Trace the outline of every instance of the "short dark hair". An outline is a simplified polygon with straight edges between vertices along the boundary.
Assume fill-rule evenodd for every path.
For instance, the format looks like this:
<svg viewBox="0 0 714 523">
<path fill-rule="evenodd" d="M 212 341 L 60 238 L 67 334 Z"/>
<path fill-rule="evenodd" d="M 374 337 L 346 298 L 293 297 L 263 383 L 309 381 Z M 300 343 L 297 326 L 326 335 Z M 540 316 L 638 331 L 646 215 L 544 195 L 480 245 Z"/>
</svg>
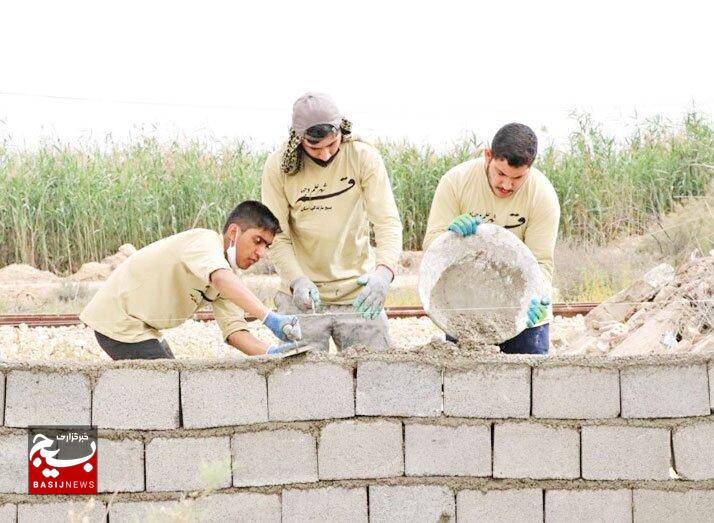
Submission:
<svg viewBox="0 0 714 523">
<path fill-rule="evenodd" d="M 531 128 L 525 125 L 517 123 L 509 123 L 498 130 L 492 141 L 491 147 L 494 159 L 506 159 L 509 165 L 513 167 L 519 167 L 524 165 L 531 166 L 536 158 L 538 144 L 536 135 Z"/>
<path fill-rule="evenodd" d="M 319 124 L 308 128 L 305 132 L 305 138 L 309 141 L 307 142 L 316 143 L 320 141 L 329 135 L 338 133 L 339 129 L 331 124 Z"/>
<path fill-rule="evenodd" d="M 279 221 L 267 206 L 257 201 L 248 200 L 237 205 L 231 212 L 228 217 L 224 226 L 223 231 L 225 233 L 231 224 L 236 223 L 244 231 L 251 228 L 256 228 L 270 230 L 273 234 L 277 234 L 281 232 Z"/>
</svg>

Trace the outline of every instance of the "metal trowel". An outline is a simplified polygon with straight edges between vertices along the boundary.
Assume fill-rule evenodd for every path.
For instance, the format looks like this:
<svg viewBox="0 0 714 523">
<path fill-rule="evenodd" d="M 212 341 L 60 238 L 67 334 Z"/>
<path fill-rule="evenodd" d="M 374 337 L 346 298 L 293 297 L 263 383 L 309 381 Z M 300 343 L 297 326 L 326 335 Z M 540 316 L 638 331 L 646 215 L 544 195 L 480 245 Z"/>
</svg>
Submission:
<svg viewBox="0 0 714 523">
<path fill-rule="evenodd" d="M 295 356 L 307 352 L 313 351 L 317 349 L 317 347 L 309 344 L 306 342 L 301 341 L 299 342 L 289 342 L 295 346 L 276 355 L 274 355 L 281 358 L 285 358 Z"/>
</svg>

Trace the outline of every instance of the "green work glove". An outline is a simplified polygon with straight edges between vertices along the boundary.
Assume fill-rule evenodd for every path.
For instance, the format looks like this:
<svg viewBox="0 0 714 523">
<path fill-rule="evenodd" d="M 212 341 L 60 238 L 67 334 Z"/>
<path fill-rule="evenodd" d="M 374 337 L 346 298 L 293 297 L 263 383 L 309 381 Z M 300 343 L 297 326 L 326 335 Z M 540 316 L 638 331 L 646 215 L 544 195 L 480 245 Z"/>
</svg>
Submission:
<svg viewBox="0 0 714 523">
<path fill-rule="evenodd" d="M 463 237 L 472 235 L 476 233 L 478 225 L 482 224 L 482 218 L 479 216 L 474 217 L 469 214 L 462 214 L 453 220 L 451 224 L 449 225 L 448 230 L 453 232 Z"/>
<path fill-rule="evenodd" d="M 357 284 L 364 287 L 352 303 L 359 314 L 366 319 L 376 319 L 382 311 L 390 283 L 393 279 L 393 274 L 387 267 L 379 265 L 373 272 L 363 275 L 357 280 Z"/>
<path fill-rule="evenodd" d="M 538 323 L 545 319 L 548 315 L 550 304 L 551 302 L 549 296 L 544 296 L 541 298 L 533 298 L 530 302 L 527 314 L 528 316 L 527 327 L 531 328 Z"/>
</svg>

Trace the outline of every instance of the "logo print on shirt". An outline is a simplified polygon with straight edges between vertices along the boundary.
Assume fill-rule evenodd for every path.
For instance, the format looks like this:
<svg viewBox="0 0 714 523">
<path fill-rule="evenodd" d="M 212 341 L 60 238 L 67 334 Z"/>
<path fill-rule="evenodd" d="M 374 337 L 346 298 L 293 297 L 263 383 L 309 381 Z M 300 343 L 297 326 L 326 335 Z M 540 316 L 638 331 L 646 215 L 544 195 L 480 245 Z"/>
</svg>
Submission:
<svg viewBox="0 0 714 523">
<path fill-rule="evenodd" d="M 504 228 L 509 229 L 518 227 L 525 224 L 526 222 L 526 218 L 522 216 L 521 216 L 517 213 L 510 213 L 511 218 L 512 217 L 518 217 L 517 219 L 517 223 L 512 225 L 504 225 Z"/>
<path fill-rule="evenodd" d="M 519 227 L 526 223 L 526 218 L 517 213 L 510 213 L 509 216 L 513 218 L 517 218 L 515 224 L 508 224 L 502 226 L 507 229 L 511 229 Z M 480 214 L 482 213 L 471 212 L 470 214 L 475 217 L 480 217 L 484 223 L 494 223 L 496 218 L 495 214 L 493 215 L 490 213 Z"/>
<path fill-rule="evenodd" d="M 299 202 L 304 202 L 327 199 L 335 197 L 348 191 L 356 185 L 356 181 L 353 179 L 349 179 L 347 182 L 348 186 L 346 188 L 336 192 L 328 194 L 322 194 L 314 196 L 306 195 L 302 196 L 296 200 Z M 316 185 L 312 190 L 305 188 L 300 192 L 308 192 L 308 194 L 315 192 L 319 192 L 319 186 Z M 341 181 L 345 181 L 345 178 L 342 178 Z"/>
</svg>

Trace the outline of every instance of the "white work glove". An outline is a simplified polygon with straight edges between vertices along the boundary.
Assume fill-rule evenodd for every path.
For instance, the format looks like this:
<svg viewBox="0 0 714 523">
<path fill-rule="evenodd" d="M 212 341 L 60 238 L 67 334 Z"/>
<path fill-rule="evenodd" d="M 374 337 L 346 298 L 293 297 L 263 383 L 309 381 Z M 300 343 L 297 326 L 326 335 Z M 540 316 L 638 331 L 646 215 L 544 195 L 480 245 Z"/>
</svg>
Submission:
<svg viewBox="0 0 714 523">
<path fill-rule="evenodd" d="M 391 281 L 393 280 L 393 273 L 387 267 L 380 265 L 373 272 L 363 275 L 357 280 L 357 284 L 365 286 L 353 302 L 353 305 L 361 316 L 366 319 L 374 319 L 379 316 L 383 308 Z"/>
<path fill-rule="evenodd" d="M 300 310 L 305 311 L 313 310 L 314 311 L 319 309 L 321 305 L 319 292 L 314 282 L 312 282 L 309 278 L 302 276 L 293 281 L 291 285 L 293 302 Z"/>
</svg>

